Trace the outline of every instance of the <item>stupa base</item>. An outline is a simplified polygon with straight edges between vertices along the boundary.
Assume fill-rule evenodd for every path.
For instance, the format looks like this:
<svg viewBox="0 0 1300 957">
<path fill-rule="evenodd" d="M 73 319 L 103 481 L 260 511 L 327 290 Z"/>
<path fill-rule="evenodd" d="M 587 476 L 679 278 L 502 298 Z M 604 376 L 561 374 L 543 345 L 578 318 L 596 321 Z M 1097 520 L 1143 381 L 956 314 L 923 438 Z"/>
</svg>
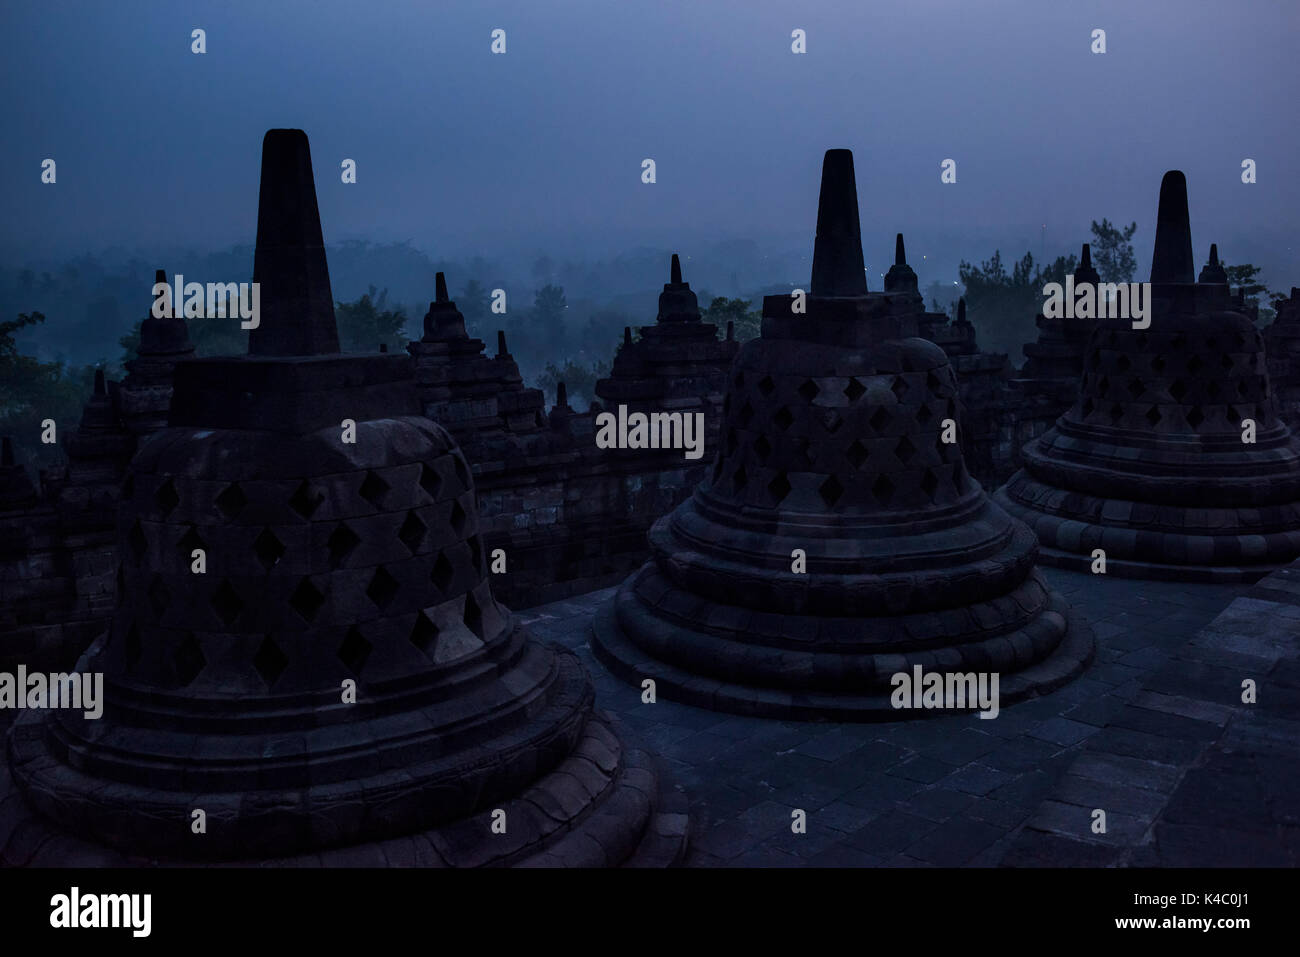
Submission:
<svg viewBox="0 0 1300 957">
<path fill-rule="evenodd" d="M 1021 477 L 1017 474 L 1008 485 L 993 493 L 994 501 L 1015 518 L 1029 526 L 1039 538 L 1038 562 L 1043 565 L 1086 573 L 1093 572 L 1095 548 L 1105 552 L 1105 574 L 1124 578 L 1217 584 L 1250 584 L 1292 563 L 1294 554 L 1300 554 L 1300 531 L 1263 534 L 1225 532 L 1217 535 L 1190 535 L 1101 525 L 1030 509 L 1007 494 L 1007 489 Z M 1162 561 L 1153 557 L 1138 557 L 1133 553 L 1141 549 L 1154 554 L 1181 555 L 1182 561 Z M 1132 508 L 1132 503 L 1114 502 L 1116 509 Z"/>
<path fill-rule="evenodd" d="M 594 619 L 592 649 L 598 659 L 615 675 L 639 687 L 646 678 L 655 680 L 656 696 L 706 709 L 751 716 L 791 720 L 854 722 L 899 721 L 952 713 L 954 709 L 898 708 L 892 704 L 890 687 L 862 692 L 846 691 L 795 690 L 742 684 L 694 673 L 653 656 L 629 637 L 619 621 L 618 599 L 605 604 Z M 1066 630 L 1054 649 L 1041 660 L 1013 672 L 999 672 L 998 707 L 1051 692 L 1079 676 L 1091 661 L 1095 650 L 1094 635 L 1088 623 L 1059 596 L 1053 593 L 1050 614 L 1061 616 Z M 656 618 L 650 627 L 681 633 L 668 638 L 669 643 L 713 641 L 712 637 Z M 956 710 L 975 711 L 977 706 Z"/>
<path fill-rule="evenodd" d="M 591 867 L 667 867 L 681 862 L 689 839 L 685 796 L 664 779 L 650 753 L 628 748 L 608 717 L 598 712 L 588 720 L 576 748 L 559 765 L 518 796 L 453 823 L 407 835 L 268 860 L 250 857 L 219 861 L 187 859 L 179 852 L 174 856 L 134 856 L 70 833 L 39 815 L 18 788 L 7 763 L 0 762 L 0 867 L 472 867 L 495 866 Z M 221 840 L 216 821 L 207 834 L 187 836 L 191 841 Z M 493 812 L 505 811 L 505 833 L 493 832 Z"/>
</svg>

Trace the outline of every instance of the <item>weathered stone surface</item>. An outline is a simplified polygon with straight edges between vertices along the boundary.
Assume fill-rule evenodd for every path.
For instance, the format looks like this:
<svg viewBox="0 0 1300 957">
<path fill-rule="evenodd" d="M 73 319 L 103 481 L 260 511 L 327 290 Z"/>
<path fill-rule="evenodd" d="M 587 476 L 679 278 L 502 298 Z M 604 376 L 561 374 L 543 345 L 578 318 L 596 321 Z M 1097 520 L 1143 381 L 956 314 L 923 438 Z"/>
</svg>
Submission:
<svg viewBox="0 0 1300 957">
<path fill-rule="evenodd" d="M 1101 733 L 1092 736 L 1011 845 L 1002 863 L 1023 866 L 1059 865 L 1110 850 L 1109 864 L 1152 867 L 1296 866 L 1298 847 L 1278 837 L 1293 831 L 1300 816 L 1300 781 L 1295 770 L 1300 719 L 1300 697 L 1295 694 L 1300 657 L 1300 597 L 1285 585 L 1300 573 L 1300 562 L 1271 574 L 1247 595 L 1238 597 L 1148 677 L 1130 704 L 1114 715 Z M 1106 811 L 1107 832 L 1093 831 L 1093 810 Z M 1248 701 L 1242 685 L 1246 676 L 1256 683 L 1256 696 Z M 1206 655 L 1217 657 L 1215 666 L 1205 666 Z"/>
</svg>

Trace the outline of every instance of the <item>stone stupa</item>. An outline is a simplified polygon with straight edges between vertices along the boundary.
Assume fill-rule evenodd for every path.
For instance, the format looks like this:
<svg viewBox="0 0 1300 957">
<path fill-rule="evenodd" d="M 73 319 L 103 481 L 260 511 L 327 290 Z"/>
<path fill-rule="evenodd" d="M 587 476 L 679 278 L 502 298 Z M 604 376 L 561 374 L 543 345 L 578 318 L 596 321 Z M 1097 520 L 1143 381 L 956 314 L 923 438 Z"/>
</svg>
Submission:
<svg viewBox="0 0 1300 957">
<path fill-rule="evenodd" d="M 408 355 L 340 355 L 306 135 L 300 130 L 271 130 L 264 140 L 254 281 L 261 282 L 262 313 L 246 356 L 192 360 L 179 364 L 169 426 L 145 443 L 129 469 L 119 523 L 122 601 L 109 630 L 82 658 L 78 671 L 104 673 L 106 705 L 100 721 L 71 710 L 23 712 L 12 730 L 0 797 L 11 773 L 30 813 L 5 815 L 0 833 L 0 864 L 78 865 L 224 862 L 293 864 L 558 865 L 667 864 L 684 848 L 685 819 L 671 804 L 647 754 L 628 748 L 594 704 L 590 678 L 573 654 L 533 639 L 490 590 L 469 466 L 448 431 L 421 415 Z M 207 569 L 194 573 L 199 551 Z"/>
<path fill-rule="evenodd" d="M 172 315 L 170 296 L 162 317 L 153 316 L 153 311 L 142 321 L 137 356 L 126 363 L 128 373 L 120 387 L 121 416 L 126 427 L 137 436 L 149 435 L 166 427 L 173 393 L 173 378 L 176 364 L 193 357 L 194 347 L 189 338 L 187 325 L 182 317 Z M 168 282 L 165 271 L 159 268 L 155 275 L 155 285 Z"/>
<path fill-rule="evenodd" d="M 498 332 L 496 357 L 486 356 L 484 341 L 468 336 L 464 316 L 449 297 L 444 273 L 438 272 L 435 277 L 435 296 L 423 320 L 423 337 L 407 346 L 415 365 L 415 375 L 424 413 L 447 428 L 476 463 L 526 454 L 546 429 L 543 391 L 525 387 L 516 362 L 507 350 L 504 332 Z"/>
<path fill-rule="evenodd" d="M 709 479 L 649 533 L 653 558 L 625 582 L 594 623 L 593 650 L 617 675 L 636 684 L 652 678 L 662 696 L 713 709 L 794 719 L 889 720 L 925 714 L 892 708 L 891 676 L 921 666 L 925 672 L 999 672 L 1002 703 L 1051 690 L 1079 674 L 1093 653 L 1092 633 L 1035 571 L 1036 543 L 1030 530 L 995 505 L 965 469 L 959 444 L 943 442 L 944 420 L 960 418 L 957 382 L 943 348 L 917 336 L 920 304 L 906 282 L 890 283 L 901 291 L 872 294 L 867 291 L 852 156 L 848 150 L 830 150 L 824 160 L 811 286 L 804 315 L 793 312 L 791 295 L 765 297 L 761 337 L 742 344 L 728 383 L 721 447 Z M 806 556 L 806 574 L 794 571 L 797 551 Z"/>
<path fill-rule="evenodd" d="M 1233 298 L 1215 248 L 1197 283 L 1184 174 L 1170 170 L 1162 180 L 1152 267 L 1149 327 L 1137 329 L 1128 318 L 1099 319 L 1085 349 L 1079 398 L 1050 431 L 1024 446 L 1024 466 L 994 496 L 1003 507 L 1035 529 L 1045 563 L 1088 571 L 1103 556 L 1106 574 L 1182 581 L 1251 582 L 1300 556 L 1300 444 L 1276 412 L 1261 335 Z"/>
<path fill-rule="evenodd" d="M 632 411 L 655 412 L 704 412 L 710 448 L 715 445 L 728 370 L 739 346 L 731 337 L 719 339 L 717 326 L 703 321 L 695 292 L 683 281 L 679 255 L 672 254 L 669 281 L 663 285 L 655 324 L 639 327 L 640 338 L 633 341 L 630 328 L 626 328 L 623 346 L 617 353 L 609 376 L 596 382 L 594 392 L 608 410 L 624 404 Z"/>
</svg>

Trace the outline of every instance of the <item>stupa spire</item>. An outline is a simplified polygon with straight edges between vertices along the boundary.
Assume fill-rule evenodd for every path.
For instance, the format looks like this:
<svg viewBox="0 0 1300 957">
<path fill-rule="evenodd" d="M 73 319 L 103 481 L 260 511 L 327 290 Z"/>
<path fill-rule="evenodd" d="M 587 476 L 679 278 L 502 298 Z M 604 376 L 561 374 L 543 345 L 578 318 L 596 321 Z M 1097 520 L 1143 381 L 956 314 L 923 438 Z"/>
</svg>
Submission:
<svg viewBox="0 0 1300 957">
<path fill-rule="evenodd" d="M 1156 233 L 1150 278 L 1151 283 L 1192 283 L 1195 279 L 1186 178 L 1181 171 L 1171 170 L 1164 175 L 1160 188 Z"/>
<path fill-rule="evenodd" d="M 901 292 L 919 294 L 917 275 L 911 267 L 907 265 L 903 233 L 896 233 L 895 262 L 884 278 L 884 287 L 886 292 Z"/>
<path fill-rule="evenodd" d="M 1211 244 L 1209 261 L 1202 269 L 1198 277 L 1198 283 L 1205 284 L 1217 284 L 1228 285 L 1228 280 L 1226 271 L 1220 262 L 1217 249 L 1217 244 Z"/>
<path fill-rule="evenodd" d="M 675 252 L 671 257 L 670 274 L 670 282 L 665 284 L 659 300 L 658 322 L 700 322 L 700 316 L 696 294 L 690 288 L 689 284 L 683 281 L 679 256 Z"/>
<path fill-rule="evenodd" d="M 1081 252 L 1080 261 L 1074 271 L 1074 283 L 1076 287 L 1086 283 L 1095 285 L 1100 282 L 1100 275 L 1092 264 L 1090 244 L 1084 242 Z"/>
<path fill-rule="evenodd" d="M 859 297 L 867 293 L 852 151 L 847 149 L 831 149 L 824 154 L 812 271 L 811 292 L 816 297 Z"/>
<path fill-rule="evenodd" d="M 253 281 L 260 285 L 260 324 L 249 332 L 249 356 L 284 356 L 336 354 L 340 349 L 307 136 L 302 130 L 275 129 L 267 131 L 263 143 L 257 236 Z"/>
<path fill-rule="evenodd" d="M 468 339 L 463 316 L 449 296 L 444 272 L 438 271 L 435 277 L 435 300 L 431 302 L 423 323 L 423 342 L 441 341 L 452 339 Z"/>
</svg>

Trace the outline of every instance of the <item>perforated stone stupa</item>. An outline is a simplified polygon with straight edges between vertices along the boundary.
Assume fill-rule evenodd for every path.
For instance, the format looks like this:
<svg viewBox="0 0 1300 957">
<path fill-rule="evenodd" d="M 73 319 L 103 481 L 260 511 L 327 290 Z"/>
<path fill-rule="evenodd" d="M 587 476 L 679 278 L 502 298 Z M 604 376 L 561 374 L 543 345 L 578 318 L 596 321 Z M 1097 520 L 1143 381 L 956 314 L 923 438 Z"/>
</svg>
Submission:
<svg viewBox="0 0 1300 957">
<path fill-rule="evenodd" d="M 339 355 L 306 135 L 296 130 L 271 130 L 264 141 L 255 277 L 263 284 L 261 325 L 244 357 L 192 360 L 178 367 L 170 424 L 144 445 L 128 472 L 120 516 L 121 602 L 108 633 L 89 649 L 78 670 L 104 673 L 107 703 L 101 720 L 87 720 L 80 711 L 23 712 L 9 737 L 8 767 L 32 814 L 7 814 L 0 829 L 0 864 L 245 862 L 464 865 L 669 863 L 682 851 L 686 821 L 667 806 L 648 755 L 626 747 L 594 704 L 591 681 L 574 655 L 532 639 L 489 588 L 470 469 L 449 432 L 423 416 L 406 355 Z M 355 444 L 342 440 L 344 418 L 355 422 Z M 204 834 L 192 827 L 197 809 L 206 815 Z"/>
<path fill-rule="evenodd" d="M 1024 447 L 1024 467 L 995 495 L 998 502 L 1034 529 L 1043 545 L 1043 561 L 1065 567 L 1092 568 L 1095 549 L 1104 552 L 1107 574 L 1175 580 L 1252 581 L 1300 556 L 1300 445 L 1277 414 L 1260 333 L 1235 304 L 1214 250 L 1199 283 L 1194 268 L 1185 177 L 1171 170 L 1162 181 L 1151 275 L 1152 303 L 1149 328 L 1135 329 L 1130 319 L 1099 320 L 1086 348 L 1079 398 L 1050 431 Z M 1253 442 L 1247 442 L 1247 419 L 1253 424 Z"/>
<path fill-rule="evenodd" d="M 792 314 L 791 296 L 766 297 L 760 337 L 742 345 L 728 384 L 721 447 L 710 476 L 685 503 L 655 524 L 648 536 L 654 557 L 625 583 L 595 622 L 593 650 L 616 674 L 634 683 L 653 678 L 658 694 L 707 708 L 790 718 L 886 720 L 920 715 L 890 706 L 891 677 L 898 672 L 999 672 L 1002 703 L 1055 688 L 1080 673 L 1093 651 L 1092 633 L 1035 571 L 1036 542 L 1030 530 L 995 505 L 966 471 L 959 445 L 942 441 L 944 419 L 960 419 L 957 382 L 943 348 L 917 336 L 920 306 L 909 288 L 872 294 L 866 288 L 852 157 L 848 150 L 830 150 L 824 163 L 811 288 L 806 314 Z M 797 550 L 806 555 L 806 574 L 793 571 Z"/>
</svg>

